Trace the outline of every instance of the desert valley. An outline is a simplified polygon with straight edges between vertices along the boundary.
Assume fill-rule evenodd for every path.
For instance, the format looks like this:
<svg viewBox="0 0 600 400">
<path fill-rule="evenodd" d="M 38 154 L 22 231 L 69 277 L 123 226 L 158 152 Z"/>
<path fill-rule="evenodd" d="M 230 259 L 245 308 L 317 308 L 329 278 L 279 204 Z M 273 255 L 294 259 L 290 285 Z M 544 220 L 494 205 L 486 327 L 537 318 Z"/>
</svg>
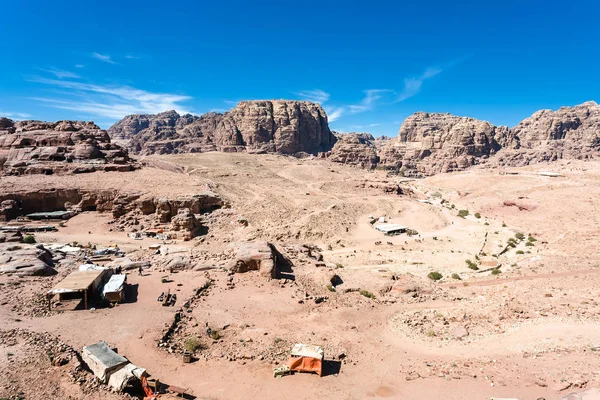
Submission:
<svg viewBox="0 0 600 400">
<path fill-rule="evenodd" d="M 600 396 L 600 215 L 600 106 L 594 102 L 538 112 L 511 128 L 471 118 L 430 112 L 415 112 L 401 124 L 397 138 L 375 137 L 368 133 L 332 133 L 324 108 L 306 100 L 243 101 L 225 113 L 129 115 L 105 131 L 92 122 L 74 121 L 48 122 L 0 118 L 0 385 L 0 399 L 165 399 L 181 397 L 201 399 L 384 399 L 591 399 Z"/>
</svg>

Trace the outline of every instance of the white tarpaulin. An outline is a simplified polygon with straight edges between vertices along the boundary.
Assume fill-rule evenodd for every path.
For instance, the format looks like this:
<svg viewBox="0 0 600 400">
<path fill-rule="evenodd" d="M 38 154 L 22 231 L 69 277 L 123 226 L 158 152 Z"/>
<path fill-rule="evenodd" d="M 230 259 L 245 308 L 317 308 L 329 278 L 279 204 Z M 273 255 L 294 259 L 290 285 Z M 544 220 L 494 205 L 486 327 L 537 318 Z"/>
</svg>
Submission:
<svg viewBox="0 0 600 400">
<path fill-rule="evenodd" d="M 107 383 L 111 374 L 129 363 L 127 359 L 110 349 L 105 342 L 98 342 L 98 343 L 84 347 L 82 353 L 82 359 L 93 373 L 98 378 L 104 383 Z"/>
<path fill-rule="evenodd" d="M 324 351 L 320 346 L 312 345 L 301 344 L 297 343 L 292 347 L 291 351 L 291 355 L 297 357 L 308 357 L 320 359 L 322 360 L 324 356 Z"/>
<path fill-rule="evenodd" d="M 116 371 L 111 374 L 108 380 L 108 385 L 116 391 L 122 391 L 127 386 L 129 382 L 139 380 L 146 372 L 145 368 L 138 367 L 130 363 L 125 365 Z"/>
<path fill-rule="evenodd" d="M 79 266 L 79 271 L 102 270 L 104 270 L 108 269 L 108 268 L 93 264 L 83 264 Z"/>
<path fill-rule="evenodd" d="M 126 275 L 124 274 L 114 274 L 116 275 L 112 275 L 108 282 L 105 285 L 103 289 L 103 294 L 105 297 L 107 293 L 112 293 L 117 292 L 123 290 L 123 286 L 126 280 Z"/>
</svg>

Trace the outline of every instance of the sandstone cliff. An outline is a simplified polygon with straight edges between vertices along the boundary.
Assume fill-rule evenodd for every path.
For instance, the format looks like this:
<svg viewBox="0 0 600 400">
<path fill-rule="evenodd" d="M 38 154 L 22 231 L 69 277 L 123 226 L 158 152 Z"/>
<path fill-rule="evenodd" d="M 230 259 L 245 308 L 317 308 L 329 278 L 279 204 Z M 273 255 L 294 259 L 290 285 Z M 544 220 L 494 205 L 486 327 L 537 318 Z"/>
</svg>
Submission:
<svg viewBox="0 0 600 400">
<path fill-rule="evenodd" d="M 329 159 L 330 161 L 357 166 L 364 168 L 372 169 L 376 167 L 380 161 L 376 147 L 375 140 L 371 134 L 365 133 L 335 133 L 337 141 L 330 152 L 323 153 L 322 157 Z"/>
<path fill-rule="evenodd" d="M 112 171 L 128 171 L 134 169 L 134 165 L 126 150 L 111 142 L 108 133 L 91 122 L 74 121 L 45 122 L 41 121 L 25 121 L 15 122 L 7 118 L 0 118 L 0 169 L 6 175 L 39 174 L 46 174 L 71 172 L 75 173 L 92 172 L 97 170 Z"/>
<path fill-rule="evenodd" d="M 276 100 L 278 101 L 242 101 L 234 108 L 224 114 L 210 113 L 199 116 L 185 115 L 181 116 L 174 111 L 153 115 L 131 115 L 118 122 L 109 129 L 109 133 L 115 140 L 128 142 L 128 146 L 132 151 L 142 154 L 164 154 L 214 151 L 294 154 L 300 152 L 313 153 L 330 150 L 335 142 L 335 138 L 329 129 L 326 114 L 320 105 L 305 101 L 298 101 Z"/>
</svg>

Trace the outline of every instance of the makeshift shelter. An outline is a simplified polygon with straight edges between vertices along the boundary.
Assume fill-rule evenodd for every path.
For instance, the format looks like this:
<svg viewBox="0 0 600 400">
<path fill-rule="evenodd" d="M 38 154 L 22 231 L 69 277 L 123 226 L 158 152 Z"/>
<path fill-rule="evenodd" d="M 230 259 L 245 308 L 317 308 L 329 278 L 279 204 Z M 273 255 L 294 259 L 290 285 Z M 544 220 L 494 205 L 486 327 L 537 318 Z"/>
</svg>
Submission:
<svg viewBox="0 0 600 400">
<path fill-rule="evenodd" d="M 386 234 L 387 235 L 392 235 L 399 234 L 405 232 L 408 228 L 399 224 L 383 223 L 380 224 L 376 224 L 375 223 L 374 228 Z"/>
<path fill-rule="evenodd" d="M 109 280 L 104 286 L 102 293 L 103 297 L 107 300 L 112 303 L 119 302 L 123 301 L 125 296 L 124 294 L 127 276 L 124 274 L 117 274 L 111 276 Z"/>
<path fill-rule="evenodd" d="M 321 376 L 322 376 L 322 371 L 324 355 L 324 351 L 320 346 L 300 344 L 295 344 L 292 348 L 289 359 L 288 359 L 286 364 L 291 371 L 306 372 L 314 372 Z"/>
<path fill-rule="evenodd" d="M 58 294 L 59 301 L 83 299 L 84 306 L 87 310 L 89 299 L 95 297 L 102 286 L 109 278 L 113 270 L 103 268 L 101 269 L 93 269 L 74 271 L 59 283 L 47 293 L 48 297 L 52 297 Z"/>
<path fill-rule="evenodd" d="M 73 212 L 69 211 L 55 211 L 51 212 L 39 212 L 27 214 L 26 217 L 32 220 L 53 219 L 61 219 L 65 220 L 70 218 L 73 216 Z"/>
<path fill-rule="evenodd" d="M 83 347 L 82 354 L 82 359 L 94 374 L 102 383 L 106 383 L 116 391 L 122 391 L 130 382 L 140 380 L 146 374 L 146 370 L 132 364 L 124 357 L 109 348 L 105 342 L 99 342 L 95 344 Z"/>
</svg>

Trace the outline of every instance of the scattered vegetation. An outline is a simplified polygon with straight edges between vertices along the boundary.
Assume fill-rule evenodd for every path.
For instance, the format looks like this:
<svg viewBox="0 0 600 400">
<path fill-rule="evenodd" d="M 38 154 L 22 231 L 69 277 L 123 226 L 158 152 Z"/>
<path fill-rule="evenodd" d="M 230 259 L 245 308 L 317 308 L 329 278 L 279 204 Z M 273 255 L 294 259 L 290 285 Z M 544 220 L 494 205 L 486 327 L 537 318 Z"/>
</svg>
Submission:
<svg viewBox="0 0 600 400">
<path fill-rule="evenodd" d="M 507 226 L 503 221 L 502 226 L 503 227 L 507 227 Z"/>
<path fill-rule="evenodd" d="M 433 330 L 431 329 L 426 332 L 426 336 L 430 337 L 434 337 L 437 336 L 436 332 Z"/>
<path fill-rule="evenodd" d="M 491 274 L 494 275 L 499 275 L 502 271 L 501 272 L 500 267 L 499 267 L 492 269 Z"/>
<path fill-rule="evenodd" d="M 467 210 L 459 210 L 458 215 L 459 217 L 464 218 L 469 215 L 469 211 Z"/>
<path fill-rule="evenodd" d="M 326 287 L 330 292 L 334 292 L 336 291 L 334 287 L 330 284 L 329 283 Z"/>
<path fill-rule="evenodd" d="M 525 246 L 530 246 L 528 247 L 534 246 L 536 245 L 532 242 L 527 242 L 526 241 Z"/>
<path fill-rule="evenodd" d="M 434 272 L 431 272 L 427 275 L 429 279 L 434 280 L 432 281 L 437 281 L 443 278 L 443 275 L 440 273 L 436 271 L 432 271 Z"/>
<path fill-rule="evenodd" d="M 473 270 L 479 270 L 479 268 L 476 263 L 473 262 L 469 259 L 468 259 L 465 261 L 468 267 L 469 268 Z"/>
<path fill-rule="evenodd" d="M 327 246 L 327 250 L 330 251 L 332 250 L 332 248 L 331 244 L 328 244 Z"/>
<path fill-rule="evenodd" d="M 343 264 L 339 263 L 336 263 L 336 268 L 340 269 L 338 268 L 344 268 Z"/>
<path fill-rule="evenodd" d="M 525 235 L 524 234 L 519 232 L 515 234 L 515 238 L 519 240 L 520 241 L 522 241 L 525 237 Z"/>
<path fill-rule="evenodd" d="M 517 249 L 516 254 L 520 255 L 524 254 L 524 251 L 520 250 L 518 250 Z"/>
<path fill-rule="evenodd" d="M 375 299 L 375 295 L 369 291 L 367 290 L 362 289 L 358 292 L 363 296 L 371 299 Z"/>
<path fill-rule="evenodd" d="M 529 236 L 528 239 L 529 242 L 535 242 L 538 240 L 534 238 L 535 237 Z"/>
<path fill-rule="evenodd" d="M 221 331 L 215 330 L 211 330 L 209 337 L 214 340 L 218 340 L 222 338 L 224 336 L 219 332 Z"/>
<path fill-rule="evenodd" d="M 274 341 L 275 344 L 277 344 L 283 341 L 283 339 L 279 338 L 275 338 Z"/>
<path fill-rule="evenodd" d="M 22 242 L 28 244 L 32 244 L 36 243 L 35 237 L 32 235 L 25 235 L 22 240 L 24 241 Z"/>
<path fill-rule="evenodd" d="M 184 343 L 184 349 L 189 352 L 192 353 L 200 349 L 202 349 L 203 346 L 199 340 L 196 336 L 191 336 L 186 339 Z"/>
<path fill-rule="evenodd" d="M 485 226 L 489 226 L 489 222 L 488 224 L 487 220 L 484 224 Z"/>
<path fill-rule="evenodd" d="M 454 273 L 451 275 L 452 279 L 458 280 L 462 280 L 462 279 L 459 274 L 455 273 Z"/>
<path fill-rule="evenodd" d="M 169 283 L 169 280 L 166 278 L 162 278 L 161 281 L 161 283 Z"/>
<path fill-rule="evenodd" d="M 474 214 L 475 218 L 480 219 L 481 217 L 480 212 L 479 214 L 478 212 Z"/>
</svg>

